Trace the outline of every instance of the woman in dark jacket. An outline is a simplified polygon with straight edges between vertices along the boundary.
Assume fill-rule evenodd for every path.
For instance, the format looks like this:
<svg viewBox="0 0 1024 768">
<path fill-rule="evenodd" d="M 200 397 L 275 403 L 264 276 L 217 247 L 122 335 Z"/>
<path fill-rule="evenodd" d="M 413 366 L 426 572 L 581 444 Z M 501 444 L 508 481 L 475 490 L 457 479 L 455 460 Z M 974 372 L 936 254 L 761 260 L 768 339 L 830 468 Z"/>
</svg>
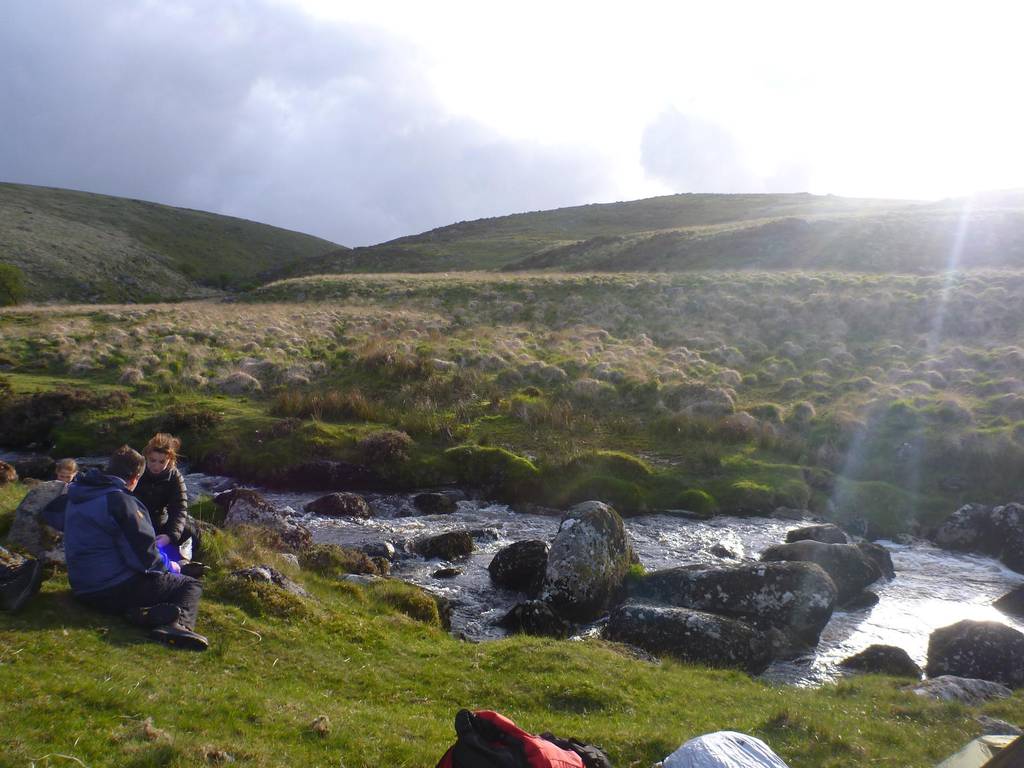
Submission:
<svg viewBox="0 0 1024 768">
<path fill-rule="evenodd" d="M 144 450 L 146 467 L 133 493 L 146 507 L 157 535 L 157 544 L 165 549 L 169 544 L 176 548 L 188 539 L 192 538 L 192 553 L 195 558 L 199 544 L 199 529 L 187 511 L 187 497 L 184 479 L 175 465 L 181 440 L 167 433 L 157 433 L 147 444 Z"/>
</svg>

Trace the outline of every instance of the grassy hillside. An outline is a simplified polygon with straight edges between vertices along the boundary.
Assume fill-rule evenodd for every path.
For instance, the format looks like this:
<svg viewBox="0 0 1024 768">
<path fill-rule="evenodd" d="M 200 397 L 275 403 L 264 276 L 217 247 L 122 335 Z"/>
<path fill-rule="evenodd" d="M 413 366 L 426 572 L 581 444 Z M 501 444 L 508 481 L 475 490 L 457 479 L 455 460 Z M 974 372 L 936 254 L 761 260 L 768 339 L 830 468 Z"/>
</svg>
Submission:
<svg viewBox="0 0 1024 768">
<path fill-rule="evenodd" d="M 131 301 L 180 298 L 214 293 L 214 289 L 246 287 L 257 283 L 261 273 L 284 264 L 299 262 L 339 248 L 336 244 L 315 237 L 241 219 L 123 198 L 59 189 L 0 183 L 0 262 L 20 268 L 25 274 L 29 300 L 63 299 L 77 301 Z"/>
<path fill-rule="evenodd" d="M 942 270 L 951 265 L 951 253 L 957 252 L 956 268 L 1024 266 L 1024 195 L 1012 192 L 980 196 L 965 218 L 963 200 L 932 203 L 844 198 L 803 194 L 683 194 L 629 202 L 574 207 L 459 223 L 370 247 L 332 253 L 274 273 L 278 278 L 323 273 L 472 270 L 476 269 L 608 271 L 671 271 L 705 269 L 828 269 L 905 272 Z"/>
</svg>

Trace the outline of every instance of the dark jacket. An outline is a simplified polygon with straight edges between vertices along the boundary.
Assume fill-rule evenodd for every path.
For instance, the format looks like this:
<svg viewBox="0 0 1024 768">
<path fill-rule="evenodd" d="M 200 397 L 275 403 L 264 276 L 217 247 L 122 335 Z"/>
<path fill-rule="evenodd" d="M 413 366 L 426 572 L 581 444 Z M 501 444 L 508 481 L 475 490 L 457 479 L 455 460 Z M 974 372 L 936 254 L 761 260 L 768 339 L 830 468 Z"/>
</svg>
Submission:
<svg viewBox="0 0 1024 768">
<path fill-rule="evenodd" d="M 63 523 L 65 556 L 70 584 L 75 594 L 87 594 L 111 588 L 138 574 L 166 571 L 155 542 L 155 534 L 146 509 L 127 489 L 122 479 L 92 470 L 69 486 Z"/>
<path fill-rule="evenodd" d="M 149 511 L 153 526 L 157 533 L 167 535 L 175 546 L 180 544 L 188 520 L 187 509 L 187 494 L 184 480 L 177 467 L 169 467 L 161 473 L 154 475 L 146 468 L 133 493 Z"/>
</svg>

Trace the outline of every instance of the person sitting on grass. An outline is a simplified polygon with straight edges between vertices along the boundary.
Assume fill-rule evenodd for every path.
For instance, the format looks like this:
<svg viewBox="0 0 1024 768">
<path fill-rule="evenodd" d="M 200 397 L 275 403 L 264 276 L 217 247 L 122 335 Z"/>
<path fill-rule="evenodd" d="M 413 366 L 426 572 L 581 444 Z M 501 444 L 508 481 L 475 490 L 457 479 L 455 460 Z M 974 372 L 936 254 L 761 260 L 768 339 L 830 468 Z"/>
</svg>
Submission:
<svg viewBox="0 0 1024 768">
<path fill-rule="evenodd" d="M 78 468 L 76 460 L 72 458 L 65 458 L 58 461 L 55 468 L 55 475 L 56 479 L 67 484 L 72 483 L 78 472 Z"/>
<path fill-rule="evenodd" d="M 151 628 L 150 637 L 176 647 L 204 650 L 208 647 L 208 640 L 194 631 L 202 589 L 201 582 L 188 576 L 169 572 L 157 548 L 156 536 L 147 510 L 131 493 L 143 473 L 145 461 L 141 455 L 125 444 L 110 457 L 105 473 L 93 470 L 78 478 L 69 488 L 63 523 L 65 553 L 68 576 L 75 598 L 91 608 L 123 616 L 132 623 Z"/>
<path fill-rule="evenodd" d="M 157 534 L 157 543 L 161 550 L 171 561 L 178 562 L 190 560 L 194 562 L 181 565 L 182 573 L 201 578 L 206 568 L 197 562 L 200 543 L 200 530 L 195 520 L 187 514 L 187 495 L 184 479 L 176 465 L 180 443 L 179 439 L 167 433 L 157 433 L 149 441 L 143 451 L 146 463 L 145 470 L 133 492 L 149 511 L 151 522 Z M 189 557 L 184 556 L 180 548 L 190 541 Z"/>
<path fill-rule="evenodd" d="M 0 610 L 11 612 L 18 612 L 39 589 L 43 579 L 43 571 L 41 562 L 35 559 L 23 557 L 0 546 Z"/>
</svg>

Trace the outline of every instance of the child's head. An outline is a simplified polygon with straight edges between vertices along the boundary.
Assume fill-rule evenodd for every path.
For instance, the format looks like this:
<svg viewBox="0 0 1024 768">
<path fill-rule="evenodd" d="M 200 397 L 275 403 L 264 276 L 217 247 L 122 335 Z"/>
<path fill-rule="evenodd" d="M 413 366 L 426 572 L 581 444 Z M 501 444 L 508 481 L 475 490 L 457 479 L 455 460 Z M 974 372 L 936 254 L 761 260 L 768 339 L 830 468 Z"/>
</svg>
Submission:
<svg viewBox="0 0 1024 768">
<path fill-rule="evenodd" d="M 57 461 L 55 470 L 56 474 L 56 479 L 69 484 L 75 477 L 78 471 L 77 462 L 72 458 L 67 458 Z"/>
<path fill-rule="evenodd" d="M 169 433 L 156 433 L 146 445 L 143 453 L 146 460 L 146 467 L 151 474 L 159 474 L 168 468 L 176 466 L 177 453 L 180 448 L 180 440 Z"/>
</svg>

